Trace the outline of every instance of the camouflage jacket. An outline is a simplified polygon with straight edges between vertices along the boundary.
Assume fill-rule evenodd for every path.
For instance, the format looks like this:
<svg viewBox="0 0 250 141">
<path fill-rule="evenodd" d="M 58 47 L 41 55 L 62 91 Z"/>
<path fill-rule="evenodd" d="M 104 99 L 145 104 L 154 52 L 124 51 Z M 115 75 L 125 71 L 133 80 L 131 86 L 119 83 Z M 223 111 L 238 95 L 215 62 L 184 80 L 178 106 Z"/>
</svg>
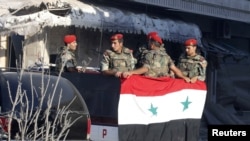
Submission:
<svg viewBox="0 0 250 141">
<path fill-rule="evenodd" d="M 122 52 L 123 53 L 116 53 L 111 50 L 106 50 L 103 55 L 103 58 L 101 62 L 101 69 L 102 71 L 107 70 L 112 70 L 124 72 L 122 71 L 128 71 L 133 70 L 137 61 L 133 56 L 133 51 L 125 47 L 123 47 Z"/>
<path fill-rule="evenodd" d="M 179 59 L 178 68 L 182 71 L 184 75 L 190 78 L 197 76 L 198 76 L 198 80 L 204 81 L 206 77 L 206 70 L 207 62 L 203 56 L 199 55 L 197 55 L 193 57 L 187 56 L 184 54 L 182 54 Z"/>
<path fill-rule="evenodd" d="M 142 45 L 144 46 L 140 46 L 139 49 L 138 47 L 134 55 L 137 60 L 136 68 L 139 68 L 143 66 L 143 60 L 145 59 L 145 55 L 151 50 L 149 49 L 148 49 L 147 45 Z M 164 45 L 163 43 L 160 48 L 161 50 L 165 50 Z"/>
<path fill-rule="evenodd" d="M 145 46 L 142 46 L 138 48 L 135 54 L 136 55 L 134 55 L 137 60 L 136 68 L 139 68 L 143 66 L 143 61 L 145 58 L 146 53 L 150 52 L 149 51 Z"/>
<path fill-rule="evenodd" d="M 143 66 L 148 68 L 149 70 L 148 72 L 144 74 L 145 76 L 156 77 L 170 76 L 170 67 L 175 64 L 174 63 L 170 56 L 166 53 L 165 48 L 161 47 L 160 49 L 156 50 L 149 50 L 145 55 L 144 61 L 143 62 Z"/>
<path fill-rule="evenodd" d="M 75 55 L 72 51 L 68 50 L 66 46 L 62 47 L 58 55 L 57 54 L 56 63 L 56 71 L 60 71 L 63 66 L 63 69 L 64 67 L 63 72 L 68 70 L 67 69 L 67 68 L 72 67 L 76 67 L 77 63 L 76 60 Z"/>
</svg>

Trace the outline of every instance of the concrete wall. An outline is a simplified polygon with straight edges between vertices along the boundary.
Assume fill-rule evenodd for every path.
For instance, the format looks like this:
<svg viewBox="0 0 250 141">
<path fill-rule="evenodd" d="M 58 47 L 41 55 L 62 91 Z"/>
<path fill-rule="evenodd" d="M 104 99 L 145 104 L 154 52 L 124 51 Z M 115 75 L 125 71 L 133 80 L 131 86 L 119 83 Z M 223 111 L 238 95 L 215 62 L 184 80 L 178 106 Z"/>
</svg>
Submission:
<svg viewBox="0 0 250 141">
<path fill-rule="evenodd" d="M 0 36 L 0 67 L 6 67 L 7 65 L 7 57 L 8 59 L 7 50 L 7 45 L 8 41 L 7 38 L 8 40 L 7 36 Z"/>
<path fill-rule="evenodd" d="M 23 68 L 27 68 L 34 65 L 37 61 L 38 63 L 40 58 L 44 63 L 44 65 L 48 65 L 49 63 L 49 57 L 48 46 L 44 45 L 46 44 L 46 33 L 42 32 L 43 33 L 32 35 L 34 36 L 28 36 L 25 38 L 23 50 L 23 59 L 22 66 Z"/>
</svg>

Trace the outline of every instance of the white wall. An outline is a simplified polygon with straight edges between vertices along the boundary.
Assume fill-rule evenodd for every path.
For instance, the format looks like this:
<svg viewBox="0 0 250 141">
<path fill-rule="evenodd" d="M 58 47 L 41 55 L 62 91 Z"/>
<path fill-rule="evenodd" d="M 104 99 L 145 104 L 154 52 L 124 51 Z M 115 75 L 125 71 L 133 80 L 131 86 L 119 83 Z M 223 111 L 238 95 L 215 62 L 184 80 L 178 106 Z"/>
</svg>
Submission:
<svg viewBox="0 0 250 141">
<path fill-rule="evenodd" d="M 7 38 L 8 40 L 7 36 L 0 36 L 0 67 L 7 67 L 7 57 L 8 59 L 7 54 L 7 42 L 8 44 Z"/>
<path fill-rule="evenodd" d="M 22 66 L 27 69 L 30 66 L 34 65 L 36 61 L 37 63 L 41 57 L 42 61 L 43 59 L 44 65 L 48 65 L 49 63 L 49 57 L 48 46 L 44 45 L 46 44 L 46 33 L 39 33 L 41 34 L 36 34 L 30 37 L 28 36 L 25 37 L 24 45 L 23 50 L 23 62 Z"/>
</svg>

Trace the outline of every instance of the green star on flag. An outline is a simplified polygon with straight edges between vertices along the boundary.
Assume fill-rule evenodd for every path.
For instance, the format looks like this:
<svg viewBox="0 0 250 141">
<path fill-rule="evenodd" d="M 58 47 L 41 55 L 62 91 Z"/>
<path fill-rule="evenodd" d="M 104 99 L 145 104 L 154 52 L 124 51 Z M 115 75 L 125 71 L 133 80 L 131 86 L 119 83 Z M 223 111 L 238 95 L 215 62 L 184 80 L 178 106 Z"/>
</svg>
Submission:
<svg viewBox="0 0 250 141">
<path fill-rule="evenodd" d="M 183 106 L 183 110 L 184 112 L 187 108 L 188 109 L 189 104 L 193 103 L 188 100 L 188 95 L 186 99 L 184 102 L 180 102 L 182 103 L 184 107 Z"/>
<path fill-rule="evenodd" d="M 151 104 L 150 109 L 148 109 L 151 113 L 152 111 L 152 114 L 156 116 L 157 115 L 157 111 L 158 107 L 154 107 L 152 103 Z"/>
</svg>

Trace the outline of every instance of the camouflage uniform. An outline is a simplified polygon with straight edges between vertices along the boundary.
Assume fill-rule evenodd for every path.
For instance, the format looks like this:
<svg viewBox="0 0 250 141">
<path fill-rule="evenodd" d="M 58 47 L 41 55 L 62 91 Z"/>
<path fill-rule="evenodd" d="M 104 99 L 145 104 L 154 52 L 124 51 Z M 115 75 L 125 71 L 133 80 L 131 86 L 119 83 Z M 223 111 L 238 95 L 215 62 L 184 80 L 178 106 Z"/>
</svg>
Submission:
<svg viewBox="0 0 250 141">
<path fill-rule="evenodd" d="M 149 50 L 144 46 L 142 46 L 138 48 L 137 49 L 134 55 L 137 60 L 136 68 L 139 68 L 143 66 L 143 59 L 145 58 L 145 54 L 148 53 Z"/>
<path fill-rule="evenodd" d="M 75 68 L 77 64 L 75 56 L 75 54 L 71 51 L 67 49 L 67 46 L 63 46 L 65 47 L 62 47 L 60 52 L 57 56 L 56 61 L 56 71 L 60 71 L 62 67 L 64 67 L 63 71 L 63 72 L 68 70 L 65 68 L 69 68 L 71 67 Z M 63 65 L 64 63 L 64 66 Z"/>
<path fill-rule="evenodd" d="M 135 54 L 135 57 L 137 60 L 136 68 L 139 68 L 143 66 L 143 60 L 145 59 L 145 55 L 150 51 L 146 46 L 142 46 L 138 48 Z M 163 49 L 164 48 L 164 44 L 163 44 L 159 47 L 162 47 L 159 49 Z"/>
<path fill-rule="evenodd" d="M 198 80 L 204 81 L 206 77 L 206 70 L 207 62 L 203 56 L 199 55 L 193 56 L 195 57 L 187 56 L 184 54 L 182 54 L 179 59 L 178 68 L 182 71 L 184 75 L 190 78 L 197 76 L 198 76 Z"/>
<path fill-rule="evenodd" d="M 110 50 L 106 50 L 103 55 L 103 58 L 101 62 L 101 69 L 102 71 L 107 70 L 113 70 L 122 72 L 127 71 L 133 70 L 137 61 L 133 56 L 132 52 L 133 51 L 125 47 L 122 48 L 122 53 L 116 53 Z"/>
<path fill-rule="evenodd" d="M 175 64 L 174 63 L 170 56 L 166 53 L 165 48 L 161 47 L 157 50 L 149 50 L 148 53 L 145 54 L 145 57 L 143 62 L 143 66 L 148 68 L 150 70 L 144 74 L 145 76 L 156 77 L 170 76 L 170 67 Z"/>
</svg>

